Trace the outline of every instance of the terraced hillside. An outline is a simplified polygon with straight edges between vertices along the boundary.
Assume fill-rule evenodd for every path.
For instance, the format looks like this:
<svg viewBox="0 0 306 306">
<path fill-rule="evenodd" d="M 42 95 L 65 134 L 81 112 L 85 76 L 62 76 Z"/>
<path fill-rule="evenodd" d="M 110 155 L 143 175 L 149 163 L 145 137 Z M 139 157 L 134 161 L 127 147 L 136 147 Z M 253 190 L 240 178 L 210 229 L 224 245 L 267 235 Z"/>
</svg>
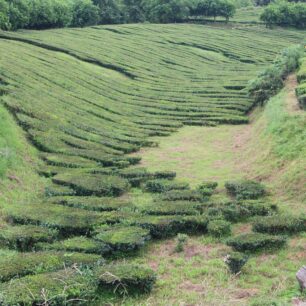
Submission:
<svg viewBox="0 0 306 306">
<path fill-rule="evenodd" d="M 95 253 L 107 257 L 138 250 L 151 238 L 162 238 L 185 232 L 190 233 L 206 232 L 208 221 L 205 206 L 199 193 L 188 186 L 174 181 L 175 173 L 165 171 L 151 173 L 137 166 L 140 158 L 127 155 L 144 146 L 155 146 L 150 136 L 166 136 L 184 125 L 217 125 L 221 123 L 236 124 L 245 123 L 249 120 L 246 115 L 252 106 L 252 100 L 247 97 L 245 87 L 250 80 L 286 46 L 298 42 L 305 36 L 305 32 L 282 30 L 273 31 L 259 27 L 222 28 L 196 25 L 124 25 L 45 31 L 24 31 L 13 33 L 0 33 L 0 78 L 1 101 L 24 130 L 29 141 L 38 149 L 42 164 L 38 171 L 41 176 L 47 177 L 46 190 L 39 201 L 6 203 L 2 205 L 1 217 L 4 221 L 0 239 L 1 247 L 29 253 L 25 263 L 8 272 L 2 281 L 7 281 L 18 276 L 23 284 L 33 284 L 31 291 L 35 298 L 19 294 L 17 279 L 10 287 L 8 282 L 3 285 L 9 293 L 5 300 L 8 305 L 28 300 L 43 303 L 39 286 L 41 282 L 52 287 L 47 281 L 54 272 L 60 269 L 59 261 L 67 267 L 75 263 L 91 266 L 98 261 Z M 127 194 L 132 187 L 137 187 L 149 180 L 158 180 L 146 186 L 149 191 L 164 187 L 168 193 L 145 205 L 134 202 Z M 35 267 L 40 258 L 33 250 L 40 250 L 48 260 L 39 271 Z M 64 279 L 80 280 L 70 269 Z M 74 259 L 68 260 L 63 252 L 77 252 Z M 12 250 L 6 251 L 11 258 L 13 252 L 16 264 L 21 259 Z M 269 212 L 273 209 L 269 206 L 263 208 L 259 204 L 261 212 Z M 243 203 L 240 208 L 247 210 L 249 203 Z M 153 281 L 149 276 L 147 280 L 149 288 Z M 4 260 L 0 265 L 4 268 L 8 265 Z M 173 206 L 173 200 L 180 200 L 177 205 Z"/>
</svg>

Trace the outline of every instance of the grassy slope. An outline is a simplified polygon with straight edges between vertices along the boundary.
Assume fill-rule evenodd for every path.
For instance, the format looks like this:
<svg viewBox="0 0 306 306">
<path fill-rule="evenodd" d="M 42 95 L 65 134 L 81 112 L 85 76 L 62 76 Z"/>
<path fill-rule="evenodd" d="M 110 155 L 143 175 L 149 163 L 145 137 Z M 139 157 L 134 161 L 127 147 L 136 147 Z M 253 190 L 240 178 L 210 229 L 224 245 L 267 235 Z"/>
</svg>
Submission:
<svg viewBox="0 0 306 306">
<path fill-rule="evenodd" d="M 199 128 L 188 128 L 168 138 L 160 139 L 160 149 L 151 149 L 143 154 L 146 166 L 161 170 L 168 165 L 170 169 L 179 169 L 179 177 L 190 180 L 197 165 L 201 168 L 196 173 L 195 183 L 204 179 L 215 179 L 214 161 L 223 160 L 221 171 L 217 171 L 220 181 L 241 177 L 261 178 L 270 187 L 272 200 L 276 201 L 284 211 L 296 213 L 305 212 L 305 203 L 302 199 L 305 195 L 305 174 L 301 169 L 305 168 L 305 112 L 295 111 L 291 95 L 293 88 L 288 86 L 281 93 L 272 99 L 262 111 L 258 109 L 252 114 L 253 120 L 250 126 L 222 126 L 214 128 L 201 128 L 202 135 Z M 168 240 L 150 245 L 136 261 L 149 264 L 158 271 L 159 279 L 157 287 L 151 296 L 141 300 L 127 299 L 124 305 L 179 305 L 183 304 L 210 305 L 278 305 L 291 305 L 291 299 L 300 295 L 294 273 L 306 262 L 306 233 L 295 236 L 290 240 L 288 248 L 273 254 L 265 253 L 250 259 L 241 276 L 233 277 L 228 274 L 222 259 L 230 249 L 219 240 L 203 236 L 190 238 L 184 252 L 180 254 L 174 253 L 175 240 Z M 250 224 L 235 224 L 234 234 L 251 231 Z M 178 144 L 185 149 L 184 153 L 171 151 L 172 156 L 168 159 L 163 154 L 164 150 L 168 153 L 171 146 L 176 148 Z M 173 162 L 173 156 L 181 154 L 185 155 L 185 162 L 180 159 Z M 201 134 L 203 139 L 193 144 L 193 137 L 200 138 Z M 240 172 L 233 166 L 243 161 L 243 166 L 239 165 Z M 239 138 L 239 149 L 232 144 Z M 213 139 L 218 139 L 219 146 L 215 146 Z M 192 159 L 196 163 L 192 166 L 188 164 Z"/>
<path fill-rule="evenodd" d="M 35 171 L 38 164 L 37 152 L 26 140 L 24 133 L 21 128 L 17 126 L 11 114 L 0 104 L 0 148 L 1 152 L 0 159 L 0 184 L 1 204 L 13 205 L 16 201 L 21 203 L 34 201 L 41 196 L 44 189 L 44 181 Z"/>
</svg>

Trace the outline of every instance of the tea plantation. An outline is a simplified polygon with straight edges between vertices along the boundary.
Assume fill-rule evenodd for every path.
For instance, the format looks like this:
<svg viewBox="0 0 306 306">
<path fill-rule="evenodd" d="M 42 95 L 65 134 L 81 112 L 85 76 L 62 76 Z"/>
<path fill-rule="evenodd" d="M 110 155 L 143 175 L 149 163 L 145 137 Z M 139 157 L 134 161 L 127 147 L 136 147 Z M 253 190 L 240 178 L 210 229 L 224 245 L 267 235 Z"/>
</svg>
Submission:
<svg viewBox="0 0 306 306">
<path fill-rule="evenodd" d="M 242 26 L 228 27 L 186 24 L 170 25 L 141 25 L 96 26 L 80 29 L 61 29 L 41 31 L 0 32 L 0 82 L 1 106 L 7 109 L 22 129 L 27 140 L 36 149 L 39 160 L 37 170 L 45 187 L 39 197 L 1 203 L 0 260 L 0 305 L 88 305 L 90 301 L 98 305 L 119 296 L 147 294 L 151 291 L 158 276 L 151 268 L 133 263 L 129 260 L 146 247 L 149 241 L 174 237 L 178 234 L 205 234 L 220 238 L 230 236 L 232 224 L 253 220 L 253 232 L 229 237 L 225 244 L 244 255 L 233 253 L 230 265 L 232 271 L 239 272 L 235 262 L 246 264 L 246 256 L 269 249 L 274 250 L 285 247 L 288 235 L 306 230 L 306 218 L 278 216 L 278 206 L 266 200 L 267 191 L 264 185 L 249 181 L 227 182 L 227 198 L 214 198 L 217 182 L 205 182 L 193 189 L 188 183 L 177 180 L 175 172 L 167 171 L 154 172 L 140 166 L 140 157 L 129 154 L 143 147 L 153 147 L 157 145 L 151 136 L 168 136 L 183 126 L 211 126 L 248 123 L 248 112 L 253 108 L 253 99 L 248 96 L 246 88 L 248 83 L 288 45 L 299 43 L 305 36 L 305 32 L 281 29 L 273 30 L 258 26 Z M 304 78 L 300 71 L 299 100 L 304 104 Z M 139 202 L 132 195 L 136 192 L 146 195 Z"/>
</svg>

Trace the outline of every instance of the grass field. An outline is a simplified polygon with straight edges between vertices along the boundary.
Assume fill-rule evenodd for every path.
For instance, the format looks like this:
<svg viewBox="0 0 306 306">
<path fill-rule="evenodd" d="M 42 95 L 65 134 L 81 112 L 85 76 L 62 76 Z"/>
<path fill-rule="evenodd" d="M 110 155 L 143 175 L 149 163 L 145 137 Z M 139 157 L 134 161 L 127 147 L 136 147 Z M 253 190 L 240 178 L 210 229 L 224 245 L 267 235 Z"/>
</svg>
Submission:
<svg viewBox="0 0 306 306">
<path fill-rule="evenodd" d="M 221 257 L 230 249 L 222 240 L 206 236 L 190 238 L 191 248 L 205 253 L 208 246 L 213 250 L 205 258 L 189 253 L 190 261 L 184 261 L 184 255 L 168 256 L 172 251 L 173 240 L 148 243 L 149 239 L 169 239 L 179 233 L 197 234 L 206 233 L 210 220 L 209 209 L 222 211 L 227 204 L 231 213 L 239 214 L 241 210 L 256 216 L 244 206 L 248 203 L 232 201 L 223 191 L 224 181 L 246 177 L 259 178 L 265 182 L 274 195 L 266 201 L 284 199 L 302 212 L 303 187 L 301 183 L 303 174 L 299 166 L 303 160 L 303 115 L 297 114 L 291 120 L 282 106 L 286 93 L 282 93 L 266 109 L 264 115 L 246 116 L 254 101 L 247 96 L 246 86 L 282 49 L 303 39 L 306 32 L 280 29 L 271 30 L 258 26 L 241 26 L 231 27 L 180 24 L 176 25 L 127 25 L 39 31 L 0 32 L 0 82 L 1 104 L 0 142 L 1 208 L 0 248 L 3 259 L 0 263 L 0 269 L 7 278 L 0 279 L 0 300 L 5 306 L 25 302 L 70 304 L 78 298 L 86 300 L 97 284 L 90 279 L 98 277 L 101 297 L 94 305 L 112 301 L 119 304 L 188 304 L 223 305 L 230 295 L 231 304 L 266 298 L 272 286 L 278 286 L 271 296 L 285 303 L 299 294 L 292 275 L 304 259 L 299 257 L 288 266 L 288 284 L 280 286 L 277 269 L 303 248 L 304 234 L 291 240 L 292 254 L 282 250 L 276 262 L 274 274 L 269 276 L 273 281 L 265 280 L 267 264 L 256 270 L 260 257 L 254 257 L 242 278 L 233 279 L 226 271 Z M 128 262 L 149 264 L 160 277 L 151 297 L 121 299 L 105 287 L 103 275 L 90 274 L 95 263 L 102 260 L 102 255 L 107 262 L 128 257 Z M 218 181 L 219 187 L 211 199 L 203 198 L 195 187 L 204 180 Z M 127 268 L 123 264 L 121 273 L 129 280 L 135 273 L 146 289 L 151 280 L 148 271 Z M 168 191 L 160 194 L 147 192 L 149 181 L 163 185 Z M 256 281 L 263 282 L 254 295 L 249 293 Z M 56 278 L 62 279 L 72 290 L 65 291 Z M 235 234 L 240 232 L 240 221 L 232 227 Z M 252 160 L 255 146 L 259 153 L 259 160 Z M 209 276 L 200 287 L 194 287 L 205 275 Z M 297 133 L 291 146 L 291 127 Z M 270 207 L 257 203 L 263 211 L 270 211 Z M 11 258 L 16 263 L 8 270 L 7 263 Z M 277 169 L 276 180 L 270 177 L 273 169 Z M 242 300 L 234 297 L 246 289 Z M 83 272 L 79 274 L 73 263 L 77 263 Z M 277 203 L 282 210 L 288 202 Z M 247 126 L 249 118 L 257 122 Z M 200 293 L 204 291 L 208 292 L 204 300 Z M 219 290 L 228 286 L 232 292 Z M 24 257 L 18 257 L 19 252 L 26 252 Z M 176 290 L 181 287 L 181 293 L 176 297 Z M 41 256 L 45 259 L 37 269 Z M 267 156 L 263 149 L 268 142 Z M 156 260 L 162 257 L 160 263 L 156 267 Z M 250 143 L 243 136 L 254 139 Z M 142 255 L 132 259 L 135 254 Z"/>
</svg>

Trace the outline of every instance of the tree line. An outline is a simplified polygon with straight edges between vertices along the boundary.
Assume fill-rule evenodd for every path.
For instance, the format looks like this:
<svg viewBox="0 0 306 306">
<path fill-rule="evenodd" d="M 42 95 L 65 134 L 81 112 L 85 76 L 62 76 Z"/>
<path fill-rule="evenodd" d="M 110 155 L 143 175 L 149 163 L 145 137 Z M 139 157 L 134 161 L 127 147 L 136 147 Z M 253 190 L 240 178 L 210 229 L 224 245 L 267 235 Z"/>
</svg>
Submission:
<svg viewBox="0 0 306 306">
<path fill-rule="evenodd" d="M 271 25 L 291 26 L 299 28 L 306 28 L 306 3 L 302 2 L 289 2 L 282 0 L 270 3 L 265 9 L 259 18 L 269 27 L 273 26 Z"/>
<path fill-rule="evenodd" d="M 23 28 L 28 29 L 41 29 L 67 27 L 81 27 L 100 24 L 136 23 L 141 22 L 163 23 L 180 22 L 184 21 L 190 17 L 199 16 L 213 17 L 222 16 L 227 20 L 235 14 L 235 6 L 232 0 L 0 0 L 0 28 L 4 30 L 14 30 Z"/>
</svg>

